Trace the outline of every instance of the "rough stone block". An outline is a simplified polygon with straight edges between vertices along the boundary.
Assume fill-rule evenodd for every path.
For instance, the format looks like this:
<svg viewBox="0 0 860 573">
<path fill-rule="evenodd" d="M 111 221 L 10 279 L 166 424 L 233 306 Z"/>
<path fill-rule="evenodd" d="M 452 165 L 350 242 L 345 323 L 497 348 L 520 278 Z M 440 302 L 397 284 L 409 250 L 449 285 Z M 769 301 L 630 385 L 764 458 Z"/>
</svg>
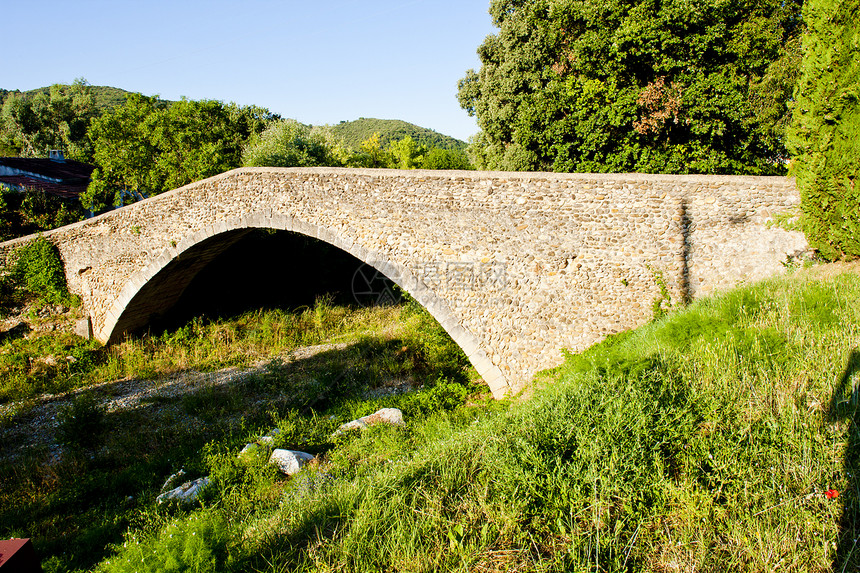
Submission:
<svg viewBox="0 0 860 573">
<path fill-rule="evenodd" d="M 93 331 L 91 318 L 88 316 L 84 318 L 77 321 L 74 328 L 74 333 L 79 336 L 88 340 L 93 339 Z"/>
</svg>

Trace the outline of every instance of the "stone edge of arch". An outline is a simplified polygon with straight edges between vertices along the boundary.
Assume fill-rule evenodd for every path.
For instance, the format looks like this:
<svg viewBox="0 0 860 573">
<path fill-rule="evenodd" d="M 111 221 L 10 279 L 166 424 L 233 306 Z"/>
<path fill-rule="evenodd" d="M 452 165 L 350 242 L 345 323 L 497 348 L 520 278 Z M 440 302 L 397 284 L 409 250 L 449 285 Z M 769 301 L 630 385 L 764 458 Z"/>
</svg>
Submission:
<svg viewBox="0 0 860 573">
<path fill-rule="evenodd" d="M 345 239 L 330 231 L 285 215 L 258 212 L 221 221 L 192 233 L 165 250 L 148 265 L 134 274 L 127 282 L 105 315 L 104 323 L 97 331 L 96 338 L 104 343 L 110 339 L 117 324 L 124 311 L 145 284 L 181 254 L 206 239 L 234 230 L 257 228 L 268 228 L 295 232 L 318 239 L 341 249 L 384 274 L 418 301 L 440 324 L 465 353 L 497 399 L 505 397 L 515 392 L 498 367 L 494 365 L 474 335 L 460 324 L 445 301 L 441 299 L 421 281 L 405 268 L 350 240 Z"/>
</svg>

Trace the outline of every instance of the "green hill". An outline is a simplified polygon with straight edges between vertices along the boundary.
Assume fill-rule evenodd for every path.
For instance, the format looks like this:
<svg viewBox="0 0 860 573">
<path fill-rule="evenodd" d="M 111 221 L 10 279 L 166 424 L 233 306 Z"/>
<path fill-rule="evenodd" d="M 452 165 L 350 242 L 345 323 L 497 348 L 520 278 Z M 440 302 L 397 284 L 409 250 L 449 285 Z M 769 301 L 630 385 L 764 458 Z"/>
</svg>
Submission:
<svg viewBox="0 0 860 573">
<path fill-rule="evenodd" d="M 100 110 L 104 111 L 104 110 L 115 107 L 124 103 L 126 98 L 131 92 L 117 88 L 106 86 L 92 86 L 93 93 L 97 104 Z"/>
<path fill-rule="evenodd" d="M 380 134 L 380 142 L 384 147 L 388 142 L 399 140 L 407 136 L 411 136 L 413 140 L 428 147 L 463 150 L 467 146 L 465 142 L 401 120 L 378 119 L 372 118 L 360 118 L 353 121 L 344 121 L 332 127 L 334 134 L 342 139 L 347 146 L 354 148 L 358 148 L 362 142 L 377 132 Z"/>
<path fill-rule="evenodd" d="M 124 103 L 127 95 L 132 92 L 118 88 L 107 86 L 90 86 L 99 110 L 102 112 L 115 107 Z M 19 90 L 9 90 L 0 88 L 0 106 L 3 103 L 8 95 L 14 93 L 22 93 L 28 96 L 33 96 L 39 93 L 49 94 L 50 90 L 50 86 L 46 86 L 23 92 Z"/>
</svg>

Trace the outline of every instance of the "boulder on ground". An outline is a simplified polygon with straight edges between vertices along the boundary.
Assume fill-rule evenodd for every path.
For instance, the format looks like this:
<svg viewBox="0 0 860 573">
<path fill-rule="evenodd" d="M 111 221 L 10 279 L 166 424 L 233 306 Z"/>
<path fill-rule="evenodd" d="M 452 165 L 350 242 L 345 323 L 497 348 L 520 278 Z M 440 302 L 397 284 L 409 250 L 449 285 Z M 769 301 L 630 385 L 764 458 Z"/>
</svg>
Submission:
<svg viewBox="0 0 860 573">
<path fill-rule="evenodd" d="M 212 483 L 207 476 L 196 480 L 186 482 L 174 489 L 167 492 L 163 493 L 156 498 L 158 505 L 168 501 L 175 501 L 181 504 L 186 504 L 195 501 L 203 490 Z"/>
<path fill-rule="evenodd" d="M 341 425 L 335 433 L 335 436 L 351 430 L 360 430 L 375 424 L 384 423 L 392 425 L 404 425 L 401 409 L 393 408 L 383 408 L 374 413 L 349 422 Z"/>
<path fill-rule="evenodd" d="M 282 449 L 277 449 L 273 451 L 268 463 L 274 465 L 284 474 L 290 476 L 294 475 L 300 471 L 303 466 L 314 459 L 313 455 L 304 452 Z"/>
<path fill-rule="evenodd" d="M 79 336 L 88 340 L 93 339 L 93 331 L 91 319 L 87 316 L 86 318 L 81 319 L 76 322 L 74 329 L 74 333 Z"/>
</svg>

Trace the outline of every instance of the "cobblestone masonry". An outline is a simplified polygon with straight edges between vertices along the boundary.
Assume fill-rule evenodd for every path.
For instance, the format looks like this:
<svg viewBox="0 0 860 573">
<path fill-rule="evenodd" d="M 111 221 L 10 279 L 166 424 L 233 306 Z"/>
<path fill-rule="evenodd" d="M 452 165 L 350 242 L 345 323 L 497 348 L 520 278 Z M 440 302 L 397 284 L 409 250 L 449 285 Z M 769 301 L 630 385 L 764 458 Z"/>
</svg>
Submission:
<svg viewBox="0 0 860 573">
<path fill-rule="evenodd" d="M 780 273 L 787 258 L 800 254 L 808 247 L 802 234 L 766 226 L 774 214 L 800 203 L 793 180 L 779 177 L 516 173 L 325 169 L 246 168 L 232 171 L 45 234 L 60 250 L 71 290 L 81 296 L 96 337 L 103 342 L 116 339 L 126 330 L 145 325 L 153 313 L 163 312 L 175 301 L 196 273 L 249 228 L 262 227 L 289 230 L 321 239 L 348 252 L 387 275 L 425 305 L 464 350 L 497 397 L 522 388 L 535 372 L 561 363 L 561 349 L 581 350 L 609 334 L 640 325 L 650 319 L 652 302 L 659 292 L 654 273 L 662 273 L 674 300 L 689 298 Z M 27 238 L 0 244 L 0 261 Z"/>
</svg>

